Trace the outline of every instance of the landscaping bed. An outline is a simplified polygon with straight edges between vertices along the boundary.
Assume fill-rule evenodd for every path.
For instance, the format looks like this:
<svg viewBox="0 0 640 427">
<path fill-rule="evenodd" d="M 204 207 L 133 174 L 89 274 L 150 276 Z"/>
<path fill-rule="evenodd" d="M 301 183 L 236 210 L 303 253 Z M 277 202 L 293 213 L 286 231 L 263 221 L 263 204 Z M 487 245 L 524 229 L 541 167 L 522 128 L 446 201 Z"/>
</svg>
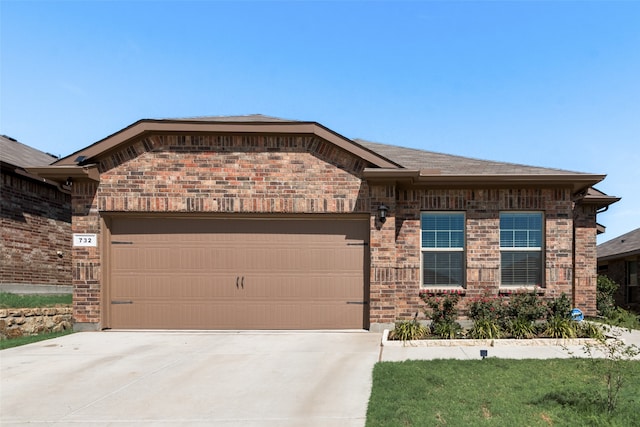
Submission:
<svg viewBox="0 0 640 427">
<path fill-rule="evenodd" d="M 384 330 L 381 343 L 384 346 L 397 347 L 401 346 L 424 347 L 469 347 L 478 346 L 487 347 L 530 346 L 579 346 L 594 342 L 594 338 L 541 338 L 519 339 L 508 338 L 502 339 L 472 339 L 468 338 L 456 339 L 443 339 L 435 337 L 422 339 L 410 340 L 393 340 L 389 339 L 390 330 Z"/>
<path fill-rule="evenodd" d="M 545 299 L 535 292 L 522 291 L 509 295 L 485 295 L 470 301 L 466 307 L 458 308 L 460 299 L 458 294 L 435 294 L 421 291 L 420 297 L 425 303 L 424 315 L 428 322 L 418 319 L 418 313 L 413 319 L 396 322 L 394 329 L 385 334 L 388 341 L 449 340 L 464 342 L 479 340 L 484 345 L 489 345 L 499 339 L 508 339 L 512 344 L 519 341 L 536 339 L 541 342 L 553 341 L 555 346 L 559 339 L 604 338 L 605 328 L 595 323 L 583 321 L 582 312 L 571 308 L 569 299 L 565 294 L 553 299 Z M 463 321 L 469 325 L 465 329 L 462 325 Z"/>
</svg>

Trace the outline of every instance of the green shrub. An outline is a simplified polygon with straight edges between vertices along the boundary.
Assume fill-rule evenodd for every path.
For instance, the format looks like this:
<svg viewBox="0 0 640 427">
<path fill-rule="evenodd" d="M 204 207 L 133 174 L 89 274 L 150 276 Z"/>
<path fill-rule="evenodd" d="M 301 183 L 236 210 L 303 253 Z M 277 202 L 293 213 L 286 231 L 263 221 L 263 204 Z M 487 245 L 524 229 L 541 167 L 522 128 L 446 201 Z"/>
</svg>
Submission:
<svg viewBox="0 0 640 427">
<path fill-rule="evenodd" d="M 513 319 L 508 319 L 506 322 L 505 328 L 508 333 L 515 338 L 520 339 L 529 339 L 534 338 L 537 332 L 537 328 L 533 322 L 528 320 L 525 318 L 517 318 Z"/>
<path fill-rule="evenodd" d="M 479 319 L 474 321 L 472 328 L 468 332 L 469 337 L 473 339 L 497 339 L 502 337 L 502 330 L 498 322 L 494 320 L 488 319 Z"/>
<path fill-rule="evenodd" d="M 564 317 L 559 315 L 549 317 L 545 323 L 543 330 L 543 335 L 552 338 L 575 338 L 577 335 L 576 331 L 577 329 L 577 323 L 568 317 Z"/>
<path fill-rule="evenodd" d="M 569 318 L 571 317 L 571 302 L 566 294 L 562 293 L 560 297 L 550 300 L 546 303 L 547 309 L 547 319 L 554 317 Z"/>
<path fill-rule="evenodd" d="M 607 323 L 612 325 L 621 327 L 629 329 L 640 329 L 640 317 L 632 312 L 631 312 L 619 307 L 615 307 L 609 314 L 607 317 Z"/>
<path fill-rule="evenodd" d="M 614 296 L 620 285 L 604 275 L 598 275 L 597 280 L 597 287 L 596 302 L 598 314 L 606 318 L 611 317 L 615 309 Z"/>
<path fill-rule="evenodd" d="M 598 324 L 593 322 L 587 321 L 582 321 L 577 324 L 576 332 L 578 337 L 584 338 L 603 339 L 604 337 L 604 331 L 602 327 Z"/>
<path fill-rule="evenodd" d="M 396 322 L 393 330 L 389 334 L 389 339 L 394 340 L 400 340 L 405 341 L 421 339 L 425 338 L 429 333 L 429 328 L 421 324 L 415 318 L 409 322 L 408 320 Z"/>
<path fill-rule="evenodd" d="M 433 334 L 441 338 L 446 339 L 454 339 L 462 337 L 463 328 L 459 323 L 455 322 L 440 322 L 431 325 L 431 329 Z"/>
</svg>

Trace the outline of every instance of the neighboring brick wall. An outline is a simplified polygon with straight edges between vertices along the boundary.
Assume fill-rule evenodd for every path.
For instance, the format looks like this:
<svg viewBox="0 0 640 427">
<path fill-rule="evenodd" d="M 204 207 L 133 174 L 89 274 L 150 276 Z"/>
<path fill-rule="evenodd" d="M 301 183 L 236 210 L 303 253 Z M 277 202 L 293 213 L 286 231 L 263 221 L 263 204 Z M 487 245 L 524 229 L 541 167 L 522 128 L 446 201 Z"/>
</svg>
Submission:
<svg viewBox="0 0 640 427">
<path fill-rule="evenodd" d="M 616 305 L 623 307 L 627 304 L 626 277 L 626 262 L 624 258 L 620 259 L 610 260 L 606 262 L 607 268 L 602 274 L 608 277 L 619 285 L 618 289 L 614 295 L 614 298 Z"/>
<path fill-rule="evenodd" d="M 423 315 L 424 303 L 417 297 L 420 290 L 420 211 L 455 211 L 466 212 L 466 288 L 460 307 L 464 308 L 467 300 L 488 293 L 497 295 L 500 290 L 499 217 L 500 211 L 540 211 L 544 213 L 545 223 L 545 296 L 554 297 L 564 293 L 571 296 L 572 288 L 572 230 L 573 222 L 571 193 L 569 189 L 482 189 L 438 190 L 400 189 L 398 193 L 397 202 L 379 196 L 382 191 L 372 192 L 372 207 L 381 199 L 391 209 L 382 230 L 392 230 L 395 235 L 395 248 L 377 242 L 377 246 L 385 247 L 385 260 L 395 258 L 396 262 L 382 268 L 378 265 L 381 257 L 372 252 L 371 307 L 371 323 L 388 323 L 400 319 L 409 319 L 417 313 Z M 372 251 L 374 251 L 374 234 L 372 230 Z M 382 235 L 384 231 L 376 231 L 377 235 Z M 385 234 L 385 239 L 394 238 Z"/>
<path fill-rule="evenodd" d="M 0 283 L 10 284 L 71 285 L 71 195 L 62 192 L 54 186 L 11 173 L 7 173 L 3 170 L 1 175 L 0 212 L 1 237 L 0 242 Z"/>
</svg>

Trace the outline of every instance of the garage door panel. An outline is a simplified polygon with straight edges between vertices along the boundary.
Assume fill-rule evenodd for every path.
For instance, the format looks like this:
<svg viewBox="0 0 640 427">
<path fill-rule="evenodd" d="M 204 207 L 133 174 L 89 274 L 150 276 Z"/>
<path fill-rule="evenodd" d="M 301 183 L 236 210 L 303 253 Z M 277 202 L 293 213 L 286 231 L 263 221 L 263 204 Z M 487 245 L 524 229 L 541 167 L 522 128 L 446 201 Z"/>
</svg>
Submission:
<svg viewBox="0 0 640 427">
<path fill-rule="evenodd" d="M 111 306 L 110 321 L 113 328 L 224 329 L 288 329 L 361 328 L 365 326 L 365 289 L 367 266 L 368 221 L 339 219 L 315 220 L 238 220 L 115 218 L 111 225 L 112 241 L 119 242 L 110 246 L 110 300 L 117 302 Z"/>
</svg>

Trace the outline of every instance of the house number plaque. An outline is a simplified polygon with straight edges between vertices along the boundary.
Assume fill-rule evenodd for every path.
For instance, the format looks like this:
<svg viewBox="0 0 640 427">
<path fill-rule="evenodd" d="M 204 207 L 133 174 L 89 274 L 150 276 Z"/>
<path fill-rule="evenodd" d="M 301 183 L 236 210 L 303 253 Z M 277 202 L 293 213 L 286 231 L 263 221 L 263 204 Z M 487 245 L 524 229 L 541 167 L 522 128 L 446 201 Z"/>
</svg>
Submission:
<svg viewBox="0 0 640 427">
<path fill-rule="evenodd" d="M 85 234 L 73 233 L 73 247 L 97 247 L 97 234 Z"/>
</svg>

